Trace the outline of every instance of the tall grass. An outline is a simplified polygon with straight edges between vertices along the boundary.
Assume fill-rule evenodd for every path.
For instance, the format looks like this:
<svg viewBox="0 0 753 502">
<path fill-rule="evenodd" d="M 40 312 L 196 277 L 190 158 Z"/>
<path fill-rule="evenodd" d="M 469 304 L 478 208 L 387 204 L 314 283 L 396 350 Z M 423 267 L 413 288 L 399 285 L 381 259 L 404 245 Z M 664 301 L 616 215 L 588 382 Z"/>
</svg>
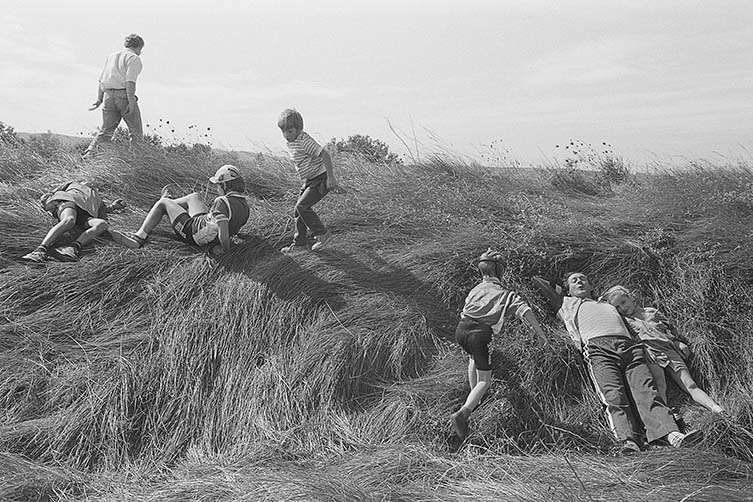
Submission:
<svg viewBox="0 0 753 502">
<path fill-rule="evenodd" d="M 318 253 L 284 256 L 277 250 L 292 239 L 291 211 L 297 192 L 295 176 L 280 160 L 264 154 L 247 158 L 209 151 L 198 155 L 146 145 L 114 148 L 87 164 L 61 152 L 56 162 L 42 163 L 28 147 L 0 145 L 0 250 L 0 443 L 10 456 L 38 468 L 60 469 L 59 497 L 79 498 L 81 485 L 97 490 L 98 498 L 149 500 L 215 499 L 220 500 L 461 500 L 465 498 L 524 500 L 628 499 L 628 493 L 735 497 L 751 486 L 748 463 L 753 460 L 753 323 L 748 232 L 742 231 L 752 173 L 744 166 L 660 172 L 596 191 L 572 188 L 582 181 L 570 172 L 498 169 L 439 159 L 412 166 L 374 166 L 357 159 L 335 161 L 346 195 L 330 195 L 317 207 L 335 236 L 332 246 Z M 618 282 L 641 293 L 645 301 L 664 310 L 690 340 L 695 354 L 690 366 L 701 384 L 730 411 L 728 417 L 709 417 L 675 390 L 671 397 L 692 425 L 705 431 L 705 443 L 693 453 L 653 452 L 629 461 L 593 455 L 611 453 L 612 443 L 578 354 L 531 286 L 530 277 L 539 273 L 554 279 L 575 268 L 587 272 L 601 290 Z M 176 241 L 165 223 L 142 250 L 126 250 L 100 238 L 78 263 L 27 267 L 18 258 L 36 246 L 53 221 L 35 205 L 39 193 L 65 179 L 90 179 L 108 199 L 125 198 L 128 210 L 111 218 L 112 228 L 135 229 L 165 183 L 208 194 L 205 178 L 224 162 L 238 163 L 246 178 L 252 215 L 230 252 L 217 260 Z M 464 358 L 454 344 L 454 328 L 465 293 L 477 282 L 474 258 L 489 245 L 504 251 L 508 261 L 504 281 L 523 294 L 543 321 L 551 343 L 542 347 L 519 322 L 512 322 L 495 341 L 493 361 L 495 380 L 488 397 L 473 416 L 473 434 L 461 445 L 450 434 L 447 415 L 461 404 L 467 389 Z M 682 478 L 695 476 L 704 462 L 720 462 L 720 475 L 681 486 Z M 143 471 L 117 489 L 106 483 L 107 473 Z M 678 470 L 656 474 L 649 469 L 666 461 Z M 29 488 L 6 476 L 15 497 Z"/>
</svg>

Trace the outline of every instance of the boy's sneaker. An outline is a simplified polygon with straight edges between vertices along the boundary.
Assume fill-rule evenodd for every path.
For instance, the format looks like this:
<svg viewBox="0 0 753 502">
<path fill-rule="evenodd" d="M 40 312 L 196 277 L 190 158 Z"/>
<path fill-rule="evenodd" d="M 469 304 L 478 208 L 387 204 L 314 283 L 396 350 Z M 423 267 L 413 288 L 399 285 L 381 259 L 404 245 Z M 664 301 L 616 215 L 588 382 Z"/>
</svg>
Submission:
<svg viewBox="0 0 753 502">
<path fill-rule="evenodd" d="M 21 259 L 30 262 L 41 263 L 46 261 L 48 257 L 47 251 L 43 247 L 38 247 L 33 251 L 21 257 Z"/>
<path fill-rule="evenodd" d="M 292 254 L 298 252 L 309 251 L 309 247 L 305 245 L 299 245 L 294 243 L 290 245 L 280 249 L 280 252 L 284 254 Z"/>
<path fill-rule="evenodd" d="M 462 440 L 467 437 L 469 428 L 468 423 L 468 418 L 462 409 L 461 409 L 451 415 L 451 421 L 452 427 L 457 436 Z"/>
<path fill-rule="evenodd" d="M 146 240 L 134 234 L 128 234 L 121 232 L 117 230 L 111 230 L 110 233 L 112 240 L 116 243 L 132 249 L 137 249 L 143 247 Z"/>
<path fill-rule="evenodd" d="M 65 246 L 54 249 L 58 259 L 62 261 L 73 262 L 79 260 L 79 251 L 77 247 L 73 246 Z"/>
<path fill-rule="evenodd" d="M 678 448 L 689 447 L 698 444 L 702 440 L 703 436 L 702 431 L 698 430 L 696 430 L 686 433 L 672 432 L 667 435 L 667 440 L 673 448 Z"/>
<path fill-rule="evenodd" d="M 315 251 L 325 246 L 327 242 L 331 239 L 331 234 L 328 230 L 325 234 L 318 235 L 314 237 L 315 241 L 311 248 L 312 251 Z"/>
<path fill-rule="evenodd" d="M 636 453 L 641 451 L 640 447 L 637 442 L 632 439 L 626 439 L 621 442 L 620 446 L 620 450 L 622 454 L 629 454 Z"/>
</svg>

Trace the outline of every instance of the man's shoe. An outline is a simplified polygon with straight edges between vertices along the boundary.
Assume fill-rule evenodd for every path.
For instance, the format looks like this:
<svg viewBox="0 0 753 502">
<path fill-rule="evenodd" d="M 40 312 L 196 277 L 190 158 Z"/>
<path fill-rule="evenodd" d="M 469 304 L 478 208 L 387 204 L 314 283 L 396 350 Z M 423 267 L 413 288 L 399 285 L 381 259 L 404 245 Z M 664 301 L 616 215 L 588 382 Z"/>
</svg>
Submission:
<svg viewBox="0 0 753 502">
<path fill-rule="evenodd" d="M 79 260 L 79 250 L 74 246 L 65 246 L 54 249 L 59 260 L 69 262 L 74 262 Z"/>
<path fill-rule="evenodd" d="M 117 230 L 111 230 L 110 233 L 112 240 L 116 243 L 132 249 L 137 249 L 143 247 L 146 240 L 134 234 L 128 234 L 121 232 Z"/>
<path fill-rule="evenodd" d="M 462 440 L 466 438 L 468 434 L 468 418 L 465 414 L 462 409 L 461 409 L 451 415 L 451 421 L 452 427 L 457 436 Z"/>
<path fill-rule="evenodd" d="M 21 259 L 30 262 L 41 263 L 46 261 L 48 256 L 47 252 L 43 248 L 39 247 L 33 251 L 21 257 Z"/>
<path fill-rule="evenodd" d="M 620 445 L 620 449 L 621 453 L 626 454 L 630 454 L 640 452 L 641 450 L 638 444 L 632 439 L 624 439 Z"/>
<path fill-rule="evenodd" d="M 312 251 L 315 251 L 325 246 L 327 242 L 331 239 L 331 235 L 330 231 L 320 235 L 315 236 L 314 239 L 315 241 L 311 248 Z"/>
<path fill-rule="evenodd" d="M 695 430 L 687 433 L 673 432 L 667 435 L 667 440 L 673 448 L 682 448 L 692 446 L 698 444 L 703 438 L 703 433 L 699 430 Z"/>
</svg>

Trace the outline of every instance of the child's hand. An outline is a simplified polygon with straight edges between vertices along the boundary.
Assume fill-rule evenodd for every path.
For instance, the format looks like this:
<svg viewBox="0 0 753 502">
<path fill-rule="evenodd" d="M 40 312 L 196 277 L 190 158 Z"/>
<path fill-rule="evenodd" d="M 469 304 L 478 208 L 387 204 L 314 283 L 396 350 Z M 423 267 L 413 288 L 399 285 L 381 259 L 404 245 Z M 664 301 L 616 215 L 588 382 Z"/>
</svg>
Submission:
<svg viewBox="0 0 753 502">
<path fill-rule="evenodd" d="M 225 249 L 222 246 L 221 244 L 216 244 L 210 249 L 210 253 L 214 256 L 220 256 L 226 253 Z"/>
<path fill-rule="evenodd" d="M 689 346 L 687 344 L 678 341 L 677 343 L 677 347 L 681 354 L 685 359 L 689 358 L 691 354 L 691 350 Z"/>
<path fill-rule="evenodd" d="M 328 192 L 337 193 L 343 193 L 341 188 L 339 186 L 334 178 L 335 177 L 328 177 L 327 180 L 326 184 L 327 190 Z"/>
</svg>

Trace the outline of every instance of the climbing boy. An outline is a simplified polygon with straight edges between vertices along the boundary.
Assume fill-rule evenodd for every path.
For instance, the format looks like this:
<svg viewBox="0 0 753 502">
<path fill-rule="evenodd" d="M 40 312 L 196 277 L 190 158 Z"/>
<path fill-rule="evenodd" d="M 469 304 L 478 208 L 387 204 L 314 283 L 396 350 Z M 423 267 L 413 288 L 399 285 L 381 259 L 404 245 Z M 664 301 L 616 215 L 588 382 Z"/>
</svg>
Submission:
<svg viewBox="0 0 753 502">
<path fill-rule="evenodd" d="M 491 367 L 489 353 L 489 345 L 493 335 L 499 335 L 505 319 L 515 316 L 526 322 L 543 343 L 546 343 L 545 335 L 538 321 L 528 305 L 514 292 L 507 290 L 501 283 L 502 269 L 504 262 L 502 254 L 490 248 L 478 258 L 478 269 L 482 277 L 481 282 L 471 290 L 467 296 L 456 331 L 456 340 L 469 356 L 468 373 L 470 392 L 463 406 L 450 416 L 453 428 L 459 438 L 464 439 L 468 433 L 468 418 L 490 386 L 491 380 Z"/>
<path fill-rule="evenodd" d="M 286 109 L 281 114 L 278 120 L 278 125 L 286 141 L 290 157 L 298 174 L 303 182 L 294 210 L 295 227 L 294 240 L 292 244 L 281 249 L 282 253 L 291 253 L 298 250 L 309 250 L 308 233 L 313 236 L 314 242 L 310 249 L 315 251 L 325 246 L 331 237 L 330 233 L 323 224 L 313 208 L 327 193 L 338 189 L 334 175 L 331 157 L 325 149 L 303 130 L 303 120 L 301 114 L 293 109 Z"/>
</svg>

